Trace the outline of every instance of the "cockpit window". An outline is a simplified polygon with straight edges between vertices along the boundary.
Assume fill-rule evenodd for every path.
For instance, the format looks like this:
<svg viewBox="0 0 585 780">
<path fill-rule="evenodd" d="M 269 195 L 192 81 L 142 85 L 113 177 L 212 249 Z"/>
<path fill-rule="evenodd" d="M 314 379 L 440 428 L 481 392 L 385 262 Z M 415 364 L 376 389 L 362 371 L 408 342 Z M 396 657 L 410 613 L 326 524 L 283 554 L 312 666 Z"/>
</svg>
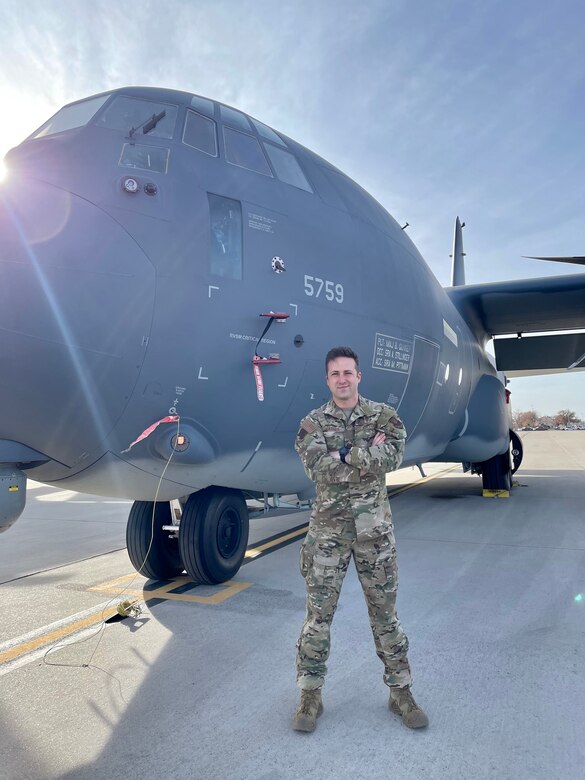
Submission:
<svg viewBox="0 0 585 780">
<path fill-rule="evenodd" d="M 254 137 L 226 127 L 224 127 L 224 136 L 226 156 L 227 161 L 231 163 L 272 177 L 272 173 L 261 148 L 259 141 Z"/>
<path fill-rule="evenodd" d="M 108 99 L 111 96 L 108 94 L 66 106 L 59 111 L 50 119 L 41 126 L 30 138 L 39 138 L 44 137 L 68 130 L 80 127 L 88 123 L 99 109 Z"/>
<path fill-rule="evenodd" d="M 173 105 L 123 96 L 117 96 L 97 120 L 96 125 L 102 127 L 123 131 L 135 138 L 146 135 L 151 138 L 157 138 L 172 139 L 177 116 L 177 106 Z"/>
<path fill-rule="evenodd" d="M 242 113 L 221 104 L 220 109 L 221 118 L 222 122 L 233 127 L 250 132 L 251 128 L 247 117 Z"/>
<path fill-rule="evenodd" d="M 123 147 L 119 165 L 123 167 L 155 171 L 165 174 L 167 173 L 168 165 L 169 149 L 165 148 L 133 143 L 126 143 Z"/>
<path fill-rule="evenodd" d="M 211 100 L 194 95 L 191 99 L 191 106 L 197 110 L 208 115 L 212 117 L 214 116 L 214 105 Z"/>
<path fill-rule="evenodd" d="M 274 169 L 279 179 L 289 184 L 312 193 L 313 191 L 295 157 L 287 151 L 266 142 L 264 146 Z"/>
<path fill-rule="evenodd" d="M 266 139 L 278 144 L 286 147 L 285 143 L 279 135 L 269 127 L 255 119 L 251 119 L 252 122 L 259 134 L 261 136 Z"/>
<path fill-rule="evenodd" d="M 200 150 L 212 156 L 217 156 L 217 146 L 215 122 L 193 111 L 187 110 L 187 114 L 183 136 L 183 143 Z"/>
<path fill-rule="evenodd" d="M 258 139 L 244 133 L 240 133 L 236 130 L 232 130 L 228 127 L 224 127 L 223 131 L 223 135 L 225 142 L 225 156 L 227 161 L 258 173 L 262 173 L 266 176 L 272 176 L 272 172 L 266 160 Z"/>
</svg>

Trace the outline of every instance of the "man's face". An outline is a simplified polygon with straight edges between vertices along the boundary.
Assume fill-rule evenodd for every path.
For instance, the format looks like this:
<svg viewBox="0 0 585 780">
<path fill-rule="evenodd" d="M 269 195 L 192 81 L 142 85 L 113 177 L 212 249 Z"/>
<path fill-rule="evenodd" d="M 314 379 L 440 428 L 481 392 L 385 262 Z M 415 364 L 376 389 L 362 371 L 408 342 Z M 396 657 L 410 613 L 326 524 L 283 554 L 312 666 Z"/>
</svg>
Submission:
<svg viewBox="0 0 585 780">
<path fill-rule="evenodd" d="M 343 357 L 339 357 L 329 362 L 327 370 L 326 380 L 334 401 L 340 408 L 351 408 L 357 404 L 358 400 L 358 385 L 361 379 L 361 372 L 357 371 L 355 362 L 353 358 Z"/>
</svg>

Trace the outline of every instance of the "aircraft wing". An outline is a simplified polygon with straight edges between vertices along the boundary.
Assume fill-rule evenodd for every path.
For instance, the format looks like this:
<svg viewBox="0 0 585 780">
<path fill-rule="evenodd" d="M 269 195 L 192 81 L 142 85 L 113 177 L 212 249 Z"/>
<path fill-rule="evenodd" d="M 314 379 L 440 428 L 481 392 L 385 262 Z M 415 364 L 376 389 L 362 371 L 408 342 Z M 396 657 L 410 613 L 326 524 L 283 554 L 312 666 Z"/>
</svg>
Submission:
<svg viewBox="0 0 585 780">
<path fill-rule="evenodd" d="M 476 285 L 468 285 L 446 288 L 447 294 L 477 337 L 486 339 L 505 334 L 528 334 L 538 332 L 585 329 L 585 273 L 579 274 L 498 282 Z M 539 374 L 585 369 L 585 334 L 561 334 L 553 335 L 498 338 L 494 340 L 497 367 L 511 376 Z"/>
</svg>

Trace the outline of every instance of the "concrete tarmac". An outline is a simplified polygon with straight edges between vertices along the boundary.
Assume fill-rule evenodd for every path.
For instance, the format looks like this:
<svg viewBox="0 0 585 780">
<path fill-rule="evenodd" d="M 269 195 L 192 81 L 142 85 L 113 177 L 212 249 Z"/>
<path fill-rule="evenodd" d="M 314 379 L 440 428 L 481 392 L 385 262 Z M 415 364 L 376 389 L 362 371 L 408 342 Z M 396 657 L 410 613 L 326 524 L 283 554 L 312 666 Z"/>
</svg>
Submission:
<svg viewBox="0 0 585 780">
<path fill-rule="evenodd" d="M 186 580 L 159 584 L 134 575 L 124 550 L 116 550 L 1 584 L 0 691 L 0 777 L 7 780 L 123 778 L 195 778 L 199 780 L 268 780 L 350 778 L 546 779 L 571 780 L 583 777 L 585 704 L 585 432 L 533 432 L 524 434 L 526 456 L 510 499 L 482 499 L 480 480 L 457 469 L 422 482 L 410 470 L 392 475 L 393 488 L 406 479 L 415 483 L 392 499 L 400 574 L 398 611 L 410 641 L 415 695 L 430 716 L 430 728 L 411 732 L 388 709 L 381 664 L 376 657 L 360 585 L 351 567 L 345 582 L 332 632 L 332 650 L 324 696 L 325 711 L 313 735 L 293 733 L 289 723 L 298 699 L 294 678 L 295 645 L 304 616 L 304 585 L 298 570 L 298 551 L 307 513 L 252 521 L 251 549 L 280 532 L 289 537 L 251 557 L 230 585 L 192 588 Z M 100 622 L 122 598 L 147 600 L 141 617 L 105 625 Z M 42 531 L 45 547 L 51 535 L 48 519 Z M 65 520 L 63 506 L 55 501 L 55 515 Z M 17 528 L 0 536 L 0 547 Z M 90 511 L 79 504 L 78 516 Z"/>
</svg>

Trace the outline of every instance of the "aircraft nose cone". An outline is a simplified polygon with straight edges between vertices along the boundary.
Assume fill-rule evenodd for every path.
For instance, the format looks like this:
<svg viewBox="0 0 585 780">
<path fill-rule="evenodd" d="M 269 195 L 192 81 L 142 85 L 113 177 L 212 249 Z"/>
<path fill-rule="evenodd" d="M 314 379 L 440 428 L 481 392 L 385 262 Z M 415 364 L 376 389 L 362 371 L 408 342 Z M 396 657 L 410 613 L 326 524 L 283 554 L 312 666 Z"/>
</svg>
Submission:
<svg viewBox="0 0 585 780">
<path fill-rule="evenodd" d="M 27 179 L 5 183 L 0 189 L 0 410 L 0 438 L 21 442 L 70 467 L 94 455 L 124 409 L 144 359 L 154 304 L 154 268 L 129 234 L 105 212 L 80 197 L 42 182 Z"/>
</svg>

